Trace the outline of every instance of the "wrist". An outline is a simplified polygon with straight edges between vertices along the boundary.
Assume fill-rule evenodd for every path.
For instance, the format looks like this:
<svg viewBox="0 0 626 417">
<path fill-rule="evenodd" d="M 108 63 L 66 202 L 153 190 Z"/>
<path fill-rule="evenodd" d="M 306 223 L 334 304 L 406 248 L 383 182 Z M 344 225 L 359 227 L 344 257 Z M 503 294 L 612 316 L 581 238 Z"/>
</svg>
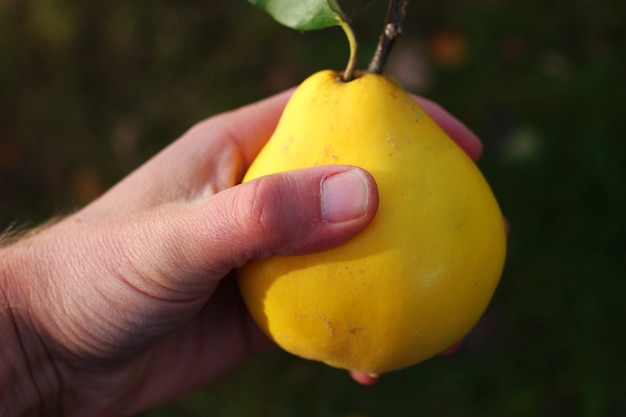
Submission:
<svg viewBox="0 0 626 417">
<path fill-rule="evenodd" d="M 59 396 L 61 385 L 53 362 L 36 330 L 32 320 L 31 297 L 25 292 L 29 286 L 29 265 L 22 262 L 25 249 L 19 241 L 12 245 L 0 248 L 0 333 L 2 337 L 0 341 L 0 416 L 16 416 L 37 414 L 54 416 L 61 414 Z"/>
</svg>

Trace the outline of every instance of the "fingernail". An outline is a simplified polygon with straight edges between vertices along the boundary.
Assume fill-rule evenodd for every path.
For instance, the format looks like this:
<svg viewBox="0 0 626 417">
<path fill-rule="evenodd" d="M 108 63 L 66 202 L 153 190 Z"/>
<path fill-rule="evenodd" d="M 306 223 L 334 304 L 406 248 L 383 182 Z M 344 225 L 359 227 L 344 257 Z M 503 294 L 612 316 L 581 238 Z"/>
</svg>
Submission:
<svg viewBox="0 0 626 417">
<path fill-rule="evenodd" d="M 322 180 L 321 189 L 322 212 L 325 220 L 330 223 L 338 223 L 347 221 L 364 216 L 367 211 L 369 200 L 369 188 L 368 183 L 364 175 L 359 170 L 354 169 L 326 177 Z"/>
</svg>

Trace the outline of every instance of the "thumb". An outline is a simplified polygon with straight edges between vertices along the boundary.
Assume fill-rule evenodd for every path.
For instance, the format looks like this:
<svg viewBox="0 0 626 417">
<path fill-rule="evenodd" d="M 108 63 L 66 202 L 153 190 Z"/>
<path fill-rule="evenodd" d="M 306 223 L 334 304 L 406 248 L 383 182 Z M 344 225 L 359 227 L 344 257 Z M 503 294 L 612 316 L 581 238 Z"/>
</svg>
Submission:
<svg viewBox="0 0 626 417">
<path fill-rule="evenodd" d="M 31 301 L 29 305 L 40 326 L 61 346 L 84 357 L 124 358 L 139 351 L 203 306 L 221 278 L 248 260 L 275 255 L 298 255 L 331 248 L 349 240 L 372 220 L 378 207 L 378 193 L 373 177 L 361 169 L 347 166 L 322 166 L 271 175 L 230 188 L 201 200 L 166 204 L 134 213 L 102 218 L 79 212 L 27 240 L 16 253 L 13 262 L 20 267 L 28 264 L 23 257 L 37 261 L 33 272 L 25 271 L 38 278 L 23 281 L 23 286 L 36 281 L 38 286 L 23 291 Z"/>
<path fill-rule="evenodd" d="M 218 280 L 233 268 L 240 266 L 248 260 L 276 255 L 297 255 L 320 251 L 339 245 L 354 236 L 372 220 L 378 207 L 378 193 L 374 179 L 369 173 L 357 167 L 332 165 L 297 170 L 266 176 L 228 189 L 186 208 L 186 213 L 169 216 L 177 221 L 159 222 L 168 229 L 162 230 L 154 241 L 162 255 L 160 259 L 170 259 L 179 271 L 187 271 L 188 277 L 196 275 L 206 281 L 207 273 Z"/>
</svg>

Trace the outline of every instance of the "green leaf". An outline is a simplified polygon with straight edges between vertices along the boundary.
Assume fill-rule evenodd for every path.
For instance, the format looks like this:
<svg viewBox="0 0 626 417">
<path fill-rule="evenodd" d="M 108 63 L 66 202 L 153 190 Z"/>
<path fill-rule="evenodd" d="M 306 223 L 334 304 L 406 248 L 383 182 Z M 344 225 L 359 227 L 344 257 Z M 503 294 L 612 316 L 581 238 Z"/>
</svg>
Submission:
<svg viewBox="0 0 626 417">
<path fill-rule="evenodd" d="M 335 0 L 249 0 L 249 2 L 259 7 L 267 12 L 278 22 L 288 27 L 298 30 L 314 30 L 339 25 L 343 18 L 340 10 Z"/>
</svg>

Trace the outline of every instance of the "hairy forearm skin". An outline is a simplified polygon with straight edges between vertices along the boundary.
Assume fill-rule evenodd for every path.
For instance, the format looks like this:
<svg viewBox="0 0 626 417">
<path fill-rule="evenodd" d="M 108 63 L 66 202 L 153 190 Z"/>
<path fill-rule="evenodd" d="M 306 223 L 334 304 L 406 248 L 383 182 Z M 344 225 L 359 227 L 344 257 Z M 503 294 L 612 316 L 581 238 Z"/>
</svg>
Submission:
<svg viewBox="0 0 626 417">
<path fill-rule="evenodd" d="M 27 250 L 29 239 L 24 237 L 23 242 L 15 243 L 15 239 L 11 239 L 13 244 L 7 246 L 8 239 L 4 239 L 0 244 L 0 333 L 1 337 L 0 342 L 0 416 L 62 416 L 60 400 L 61 384 L 53 363 L 39 337 L 31 316 L 30 298 L 24 293 L 33 282 L 25 275 L 30 266 L 22 263 L 20 254 Z"/>
</svg>

